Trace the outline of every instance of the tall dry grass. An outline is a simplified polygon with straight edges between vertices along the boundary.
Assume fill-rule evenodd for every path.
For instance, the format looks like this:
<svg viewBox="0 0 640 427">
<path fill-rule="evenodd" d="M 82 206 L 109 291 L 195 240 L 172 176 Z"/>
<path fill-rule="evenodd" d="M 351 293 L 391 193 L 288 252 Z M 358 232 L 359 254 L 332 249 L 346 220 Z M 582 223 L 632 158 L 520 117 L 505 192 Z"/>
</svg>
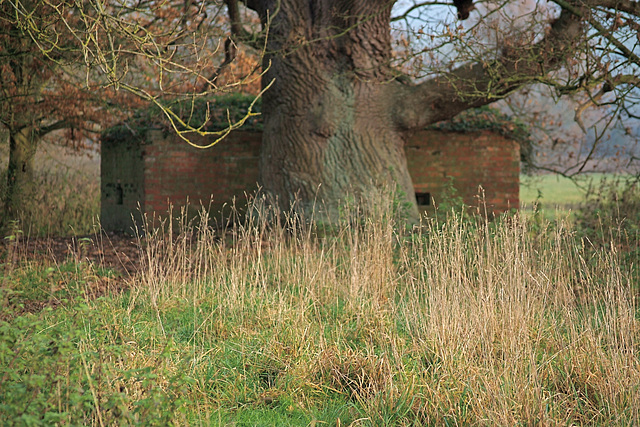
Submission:
<svg viewBox="0 0 640 427">
<path fill-rule="evenodd" d="M 408 232 L 398 227 L 391 198 L 381 196 L 375 205 L 382 207 L 364 219 L 358 208 L 345 208 L 340 224 L 320 230 L 295 214 L 269 211 L 258 199 L 241 226 L 221 231 L 211 228 L 205 211 L 197 224 L 166 222 L 164 228 L 148 231 L 143 243 L 145 264 L 132 293 L 128 313 L 152 306 L 162 334 L 175 335 L 176 322 L 167 313 L 184 312 L 189 328 L 190 375 L 203 380 L 195 388 L 199 400 L 198 409 L 212 415 L 228 407 L 238 411 L 240 400 L 266 405 L 285 399 L 297 408 L 310 413 L 335 399 L 351 402 L 342 416 L 355 425 L 470 424 L 504 425 L 525 424 L 638 424 L 640 420 L 640 371 L 637 272 L 618 262 L 617 252 L 587 247 L 564 222 L 531 227 L 526 216 L 515 215 L 493 222 L 451 213 L 440 219 L 426 219 L 421 227 Z M 220 361 L 230 348 L 242 357 L 241 370 L 233 373 Z"/>
<path fill-rule="evenodd" d="M 95 152 L 87 151 L 78 152 L 56 146 L 49 142 L 42 142 L 35 159 L 35 169 L 33 191 L 27 204 L 21 207 L 17 220 L 12 228 L 28 236 L 62 236 L 91 234 L 95 232 L 100 210 L 100 164 Z M 6 147 L 0 146 L 0 195 L 4 196 L 7 184 L 6 177 L 8 158 Z M 3 208 L 2 200 L 0 200 L 0 214 Z"/>
</svg>

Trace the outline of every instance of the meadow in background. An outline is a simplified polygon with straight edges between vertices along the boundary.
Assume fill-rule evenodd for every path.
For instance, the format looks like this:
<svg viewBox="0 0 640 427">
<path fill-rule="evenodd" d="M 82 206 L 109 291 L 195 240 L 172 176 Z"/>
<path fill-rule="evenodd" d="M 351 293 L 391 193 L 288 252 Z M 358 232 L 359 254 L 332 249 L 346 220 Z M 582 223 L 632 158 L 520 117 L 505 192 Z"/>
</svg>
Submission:
<svg viewBox="0 0 640 427">
<path fill-rule="evenodd" d="M 21 212 L 21 217 L 13 228 L 29 237 L 88 235 L 95 231 L 100 210 L 100 160 L 99 153 L 85 150 L 79 153 L 71 149 L 55 145 L 44 141 L 36 155 L 35 188 L 32 200 Z M 8 149 L 4 144 L 0 144 L 0 170 L 6 173 L 8 160 Z M 4 193 L 6 186 L 6 174 L 0 175 L 0 194 Z M 3 206 L 0 198 L 0 212 L 2 212 Z"/>
</svg>

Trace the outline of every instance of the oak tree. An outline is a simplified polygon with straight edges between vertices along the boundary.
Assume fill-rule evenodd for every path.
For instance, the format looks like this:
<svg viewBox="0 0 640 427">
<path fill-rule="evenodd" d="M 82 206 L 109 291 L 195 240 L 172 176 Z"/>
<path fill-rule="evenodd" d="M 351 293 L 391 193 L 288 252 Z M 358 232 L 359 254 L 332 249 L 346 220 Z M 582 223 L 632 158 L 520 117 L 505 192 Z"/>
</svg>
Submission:
<svg viewBox="0 0 640 427">
<path fill-rule="evenodd" d="M 638 57 L 639 3 L 629 0 L 528 0 L 527 20 L 500 23 L 510 3 L 487 2 L 477 5 L 468 0 L 457 0 L 449 5 L 458 19 L 473 21 L 471 26 L 442 25 L 436 30 L 419 22 L 442 21 L 442 14 L 431 9 L 440 2 L 409 0 L 251 0 L 199 1 L 53 0 L 38 2 L 11 0 L 3 3 L 3 70 L 17 88 L 28 74 L 29 90 L 4 89 L 4 105 L 18 99 L 25 99 L 23 113 L 3 115 L 3 123 L 17 135 L 14 118 L 24 115 L 29 135 L 38 135 L 59 123 L 52 111 L 29 120 L 29 105 L 44 105 L 54 75 L 78 75 L 72 64 L 99 71 L 104 80 L 85 79 L 100 83 L 103 90 L 123 89 L 160 106 L 186 141 L 190 132 L 202 133 L 204 127 L 191 127 L 163 103 L 186 92 L 197 98 L 219 90 L 220 71 L 236 60 L 236 50 L 242 45 L 263 49 L 262 72 L 264 131 L 261 161 L 263 187 L 287 210 L 294 201 L 304 211 L 333 218 L 346 197 L 355 197 L 362 202 L 380 187 L 396 190 L 409 207 L 409 220 L 416 221 L 418 214 L 403 147 L 411 132 L 469 109 L 500 100 L 530 83 L 547 84 L 557 95 L 583 93 L 587 97 L 576 115 L 579 120 L 582 106 L 605 104 L 615 106 L 614 117 L 637 118 Z M 246 10 L 254 11 L 263 27 L 258 32 L 248 25 Z M 30 68 L 34 70 L 56 69 L 46 75 L 19 71 Z M 227 20 L 223 19 L 221 6 L 226 6 Z M 498 26 L 489 25 L 499 16 Z M 223 42 L 223 32 L 231 33 Z"/>
<path fill-rule="evenodd" d="M 409 220 L 417 220 L 418 212 L 403 147 L 410 133 L 432 123 L 450 118 L 465 110 L 502 99 L 532 81 L 550 84 L 557 92 L 588 91 L 594 104 L 606 93 L 608 102 L 619 101 L 638 86 L 638 22 L 640 3 L 628 0 L 557 0 L 548 4 L 546 13 L 539 13 L 535 25 L 498 38 L 492 47 L 463 56 L 414 82 L 396 62 L 392 22 L 405 19 L 409 31 L 416 31 L 416 20 L 428 13 L 431 2 L 403 2 L 404 8 L 398 13 L 394 6 L 398 2 L 387 0 L 245 0 L 244 5 L 257 13 L 264 25 L 269 24 L 263 81 L 272 86 L 263 95 L 264 132 L 261 160 L 261 176 L 265 190 L 276 197 L 285 208 L 295 202 L 306 212 L 323 206 L 329 216 L 335 214 L 341 201 L 349 194 L 362 200 L 379 186 L 396 189 L 410 205 Z M 234 40 L 239 43 L 256 39 L 241 24 L 237 15 L 239 0 L 227 0 Z M 474 14 L 471 2 L 455 1 L 461 20 Z M 455 43 L 458 37 L 455 29 L 448 29 L 450 40 Z M 494 3 L 489 12 L 505 5 Z M 540 0 L 535 3 L 539 9 L 546 2 Z"/>
</svg>

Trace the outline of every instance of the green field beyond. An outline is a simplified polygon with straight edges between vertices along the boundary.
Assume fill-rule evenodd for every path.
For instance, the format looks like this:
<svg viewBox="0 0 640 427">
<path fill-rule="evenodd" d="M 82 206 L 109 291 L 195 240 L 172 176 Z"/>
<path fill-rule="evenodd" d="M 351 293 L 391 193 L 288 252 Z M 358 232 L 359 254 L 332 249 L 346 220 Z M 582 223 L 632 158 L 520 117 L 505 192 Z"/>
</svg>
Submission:
<svg viewBox="0 0 640 427">
<path fill-rule="evenodd" d="M 532 176 L 528 175 L 521 175 L 520 196 L 521 206 L 526 210 L 530 210 L 536 205 L 548 212 L 565 212 L 575 209 L 578 205 L 584 201 L 586 192 L 590 184 L 596 187 L 605 179 L 615 180 L 616 174 L 590 174 L 574 179 L 566 178 L 559 175 L 550 174 Z"/>
</svg>

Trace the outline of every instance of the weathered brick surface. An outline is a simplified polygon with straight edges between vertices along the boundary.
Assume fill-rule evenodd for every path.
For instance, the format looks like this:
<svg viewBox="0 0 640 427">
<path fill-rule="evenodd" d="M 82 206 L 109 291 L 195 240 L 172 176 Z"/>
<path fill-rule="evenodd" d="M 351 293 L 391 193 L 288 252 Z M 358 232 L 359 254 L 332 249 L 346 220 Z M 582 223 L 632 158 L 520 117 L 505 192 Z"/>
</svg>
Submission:
<svg viewBox="0 0 640 427">
<path fill-rule="evenodd" d="M 258 162 L 260 150 L 261 133 L 251 132 L 234 132 L 217 145 L 207 149 L 200 149 L 190 146 L 174 135 L 153 134 L 144 149 L 144 166 L 146 181 L 145 212 L 167 212 L 170 203 L 175 207 L 185 205 L 187 197 L 192 208 L 197 209 L 202 205 L 216 212 L 220 211 L 225 203 L 229 204 L 234 198 L 245 200 L 245 194 L 253 191 L 258 188 Z M 193 143 L 204 145 L 208 142 L 203 138 L 194 138 Z M 154 159 L 147 163 L 146 158 Z"/>
<path fill-rule="evenodd" d="M 103 166 L 102 224 L 107 229 L 121 229 L 131 216 L 131 208 L 139 203 L 141 210 L 149 216 L 166 214 L 170 204 L 174 206 L 174 212 L 186 204 L 187 198 L 192 209 L 196 210 L 202 204 L 216 214 L 235 198 L 241 202 L 258 188 L 259 173 L 258 169 L 261 137 L 261 132 L 234 132 L 214 147 L 207 149 L 198 149 L 190 146 L 173 134 L 166 134 L 158 130 L 147 131 L 144 143 L 132 150 L 132 144 L 119 141 L 103 141 Z M 497 213 L 519 206 L 519 147 L 517 143 L 490 132 L 462 133 L 435 131 L 423 131 L 415 134 L 406 145 L 408 164 L 414 183 L 416 193 L 421 193 L 424 200 L 442 204 L 452 186 L 466 204 L 476 205 L 479 185 L 483 189 L 488 210 Z M 204 145 L 208 141 L 196 138 L 194 142 Z M 123 166 L 136 169 L 127 171 L 118 170 Z"/>
<path fill-rule="evenodd" d="M 445 203 L 452 193 L 451 188 L 455 189 L 455 195 L 461 198 L 466 205 L 478 206 L 479 187 L 481 186 L 488 212 L 499 213 L 519 206 L 519 189 L 520 155 L 519 144 L 494 133 L 485 132 L 462 133 L 434 131 L 423 131 L 415 134 L 408 142 L 405 148 L 407 155 L 409 169 L 413 179 L 416 193 L 428 193 L 435 204 Z"/>
</svg>

